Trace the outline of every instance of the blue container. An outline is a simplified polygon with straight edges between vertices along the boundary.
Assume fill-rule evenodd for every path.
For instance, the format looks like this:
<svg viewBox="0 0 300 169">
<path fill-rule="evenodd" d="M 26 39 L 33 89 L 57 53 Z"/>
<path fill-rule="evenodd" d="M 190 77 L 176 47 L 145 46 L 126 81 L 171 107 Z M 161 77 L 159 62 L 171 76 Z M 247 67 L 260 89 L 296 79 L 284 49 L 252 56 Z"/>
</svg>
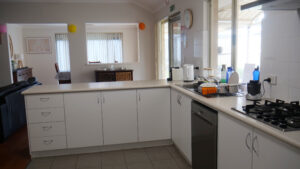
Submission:
<svg viewBox="0 0 300 169">
<path fill-rule="evenodd" d="M 226 83 L 228 83 L 230 77 L 233 72 L 233 68 L 232 67 L 228 67 L 227 70 L 226 79 Z"/>
<path fill-rule="evenodd" d="M 259 81 L 260 77 L 260 75 L 259 66 L 256 68 L 255 69 L 253 72 L 253 80 L 255 81 Z"/>
</svg>

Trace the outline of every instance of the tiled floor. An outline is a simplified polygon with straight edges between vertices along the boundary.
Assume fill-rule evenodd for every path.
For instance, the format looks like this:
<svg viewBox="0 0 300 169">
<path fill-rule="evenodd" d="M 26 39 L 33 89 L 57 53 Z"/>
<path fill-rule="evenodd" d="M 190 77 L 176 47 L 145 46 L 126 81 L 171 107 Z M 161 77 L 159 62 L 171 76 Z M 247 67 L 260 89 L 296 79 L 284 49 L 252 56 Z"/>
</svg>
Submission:
<svg viewBox="0 0 300 169">
<path fill-rule="evenodd" d="M 185 161 L 173 146 L 164 146 L 162 147 L 158 147 L 139 149 L 119 151 L 108 152 L 88 154 L 67 156 L 44 158 L 33 159 L 31 163 L 29 164 L 28 169 L 192 169 Z"/>
</svg>

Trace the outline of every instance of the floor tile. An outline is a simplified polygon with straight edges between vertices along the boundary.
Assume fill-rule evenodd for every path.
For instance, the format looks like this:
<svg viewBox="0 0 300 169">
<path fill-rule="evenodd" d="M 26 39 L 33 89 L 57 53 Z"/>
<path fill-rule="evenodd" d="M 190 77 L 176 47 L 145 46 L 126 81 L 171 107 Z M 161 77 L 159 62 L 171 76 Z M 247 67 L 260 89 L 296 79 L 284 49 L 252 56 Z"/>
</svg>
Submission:
<svg viewBox="0 0 300 169">
<path fill-rule="evenodd" d="M 114 164 L 116 165 L 102 165 L 102 168 L 100 169 L 128 169 L 125 164 L 121 165 L 120 165 Z"/>
<path fill-rule="evenodd" d="M 124 152 L 126 161 L 127 164 L 138 163 L 146 162 L 150 162 L 150 160 L 147 155 L 144 149 L 136 149 L 134 150 L 129 150 Z"/>
<path fill-rule="evenodd" d="M 50 169 L 51 166 L 54 160 L 54 158 L 52 157 L 47 157 L 45 158 L 38 158 L 32 159 L 32 160 L 28 166 L 27 169 Z"/>
<path fill-rule="evenodd" d="M 101 168 L 101 161 L 100 154 L 98 153 L 94 153 L 92 154 L 88 154 L 80 155 L 78 156 L 77 169 L 95 168 Z"/>
<path fill-rule="evenodd" d="M 163 160 L 159 161 L 154 161 L 152 162 L 154 167 L 154 169 L 179 169 L 179 168 L 174 160 Z"/>
<path fill-rule="evenodd" d="M 150 163 L 152 162 L 142 162 L 138 163 L 134 163 L 126 165 L 128 166 L 128 169 L 154 169 L 152 164 Z"/>
<path fill-rule="evenodd" d="M 176 148 L 177 147 L 172 146 L 168 146 L 166 147 L 169 152 L 173 158 L 173 159 L 178 158 L 182 158 L 180 154 Z"/>
<path fill-rule="evenodd" d="M 78 158 L 77 156 L 60 156 L 55 158 L 53 163 L 51 169 L 75 169 L 76 167 L 76 165 Z"/>
<path fill-rule="evenodd" d="M 180 169 L 192 169 L 190 165 L 191 164 L 188 164 L 186 160 L 182 158 L 175 158 L 175 161 L 177 165 Z"/>
<path fill-rule="evenodd" d="M 171 160 L 172 158 L 166 147 L 156 147 L 152 148 L 147 148 L 145 149 L 147 154 L 149 157 L 151 161 L 164 160 Z"/>
<path fill-rule="evenodd" d="M 124 153 L 123 151 L 115 151 L 111 152 L 105 152 L 101 154 L 101 160 L 102 166 L 107 166 L 116 165 L 120 165 L 118 166 L 124 165 L 126 164 L 125 160 Z"/>
</svg>

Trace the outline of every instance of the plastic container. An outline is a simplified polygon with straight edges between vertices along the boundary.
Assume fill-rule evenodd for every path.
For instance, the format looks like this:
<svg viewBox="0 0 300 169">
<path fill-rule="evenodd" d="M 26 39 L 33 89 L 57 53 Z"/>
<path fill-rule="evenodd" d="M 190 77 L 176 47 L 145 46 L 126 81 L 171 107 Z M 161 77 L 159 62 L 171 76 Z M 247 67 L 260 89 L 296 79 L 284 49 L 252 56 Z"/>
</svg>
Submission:
<svg viewBox="0 0 300 169">
<path fill-rule="evenodd" d="M 230 77 L 233 72 L 233 68 L 232 67 L 228 67 L 227 70 L 226 78 L 226 82 L 227 84 Z"/>
<path fill-rule="evenodd" d="M 260 75 L 259 66 L 256 68 L 255 69 L 253 72 L 253 80 L 255 81 L 259 81 L 260 77 Z"/>
<path fill-rule="evenodd" d="M 221 74 L 221 83 L 226 83 L 226 75 L 227 77 L 226 69 L 226 65 L 222 65 Z"/>
</svg>

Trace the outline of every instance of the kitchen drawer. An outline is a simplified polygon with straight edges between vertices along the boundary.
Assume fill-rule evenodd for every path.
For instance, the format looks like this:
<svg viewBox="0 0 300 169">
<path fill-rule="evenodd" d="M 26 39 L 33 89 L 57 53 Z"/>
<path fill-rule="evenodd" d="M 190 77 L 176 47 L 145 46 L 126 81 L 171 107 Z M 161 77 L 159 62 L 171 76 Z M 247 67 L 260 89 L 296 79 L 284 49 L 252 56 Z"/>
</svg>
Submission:
<svg viewBox="0 0 300 169">
<path fill-rule="evenodd" d="M 27 110 L 27 118 L 29 123 L 33 123 L 48 122 L 53 122 L 64 121 L 65 119 L 64 109 L 62 108 L 51 108 L 47 109 L 31 109 Z"/>
<path fill-rule="evenodd" d="M 55 136 L 51 137 L 35 138 L 34 138 L 30 140 L 31 146 L 31 151 L 41 151 L 48 150 L 65 149 L 66 147 L 66 136 Z"/>
<path fill-rule="evenodd" d="M 58 122 L 54 123 L 47 123 L 31 124 L 29 125 L 30 137 L 33 138 L 39 137 L 56 136 L 60 136 L 65 135 L 65 123 L 63 122 Z"/>
<path fill-rule="evenodd" d="M 59 107 L 63 107 L 63 95 L 61 94 L 50 94 L 48 95 L 34 95 L 26 96 L 26 106 L 28 109 L 35 108 L 46 108 Z"/>
</svg>

